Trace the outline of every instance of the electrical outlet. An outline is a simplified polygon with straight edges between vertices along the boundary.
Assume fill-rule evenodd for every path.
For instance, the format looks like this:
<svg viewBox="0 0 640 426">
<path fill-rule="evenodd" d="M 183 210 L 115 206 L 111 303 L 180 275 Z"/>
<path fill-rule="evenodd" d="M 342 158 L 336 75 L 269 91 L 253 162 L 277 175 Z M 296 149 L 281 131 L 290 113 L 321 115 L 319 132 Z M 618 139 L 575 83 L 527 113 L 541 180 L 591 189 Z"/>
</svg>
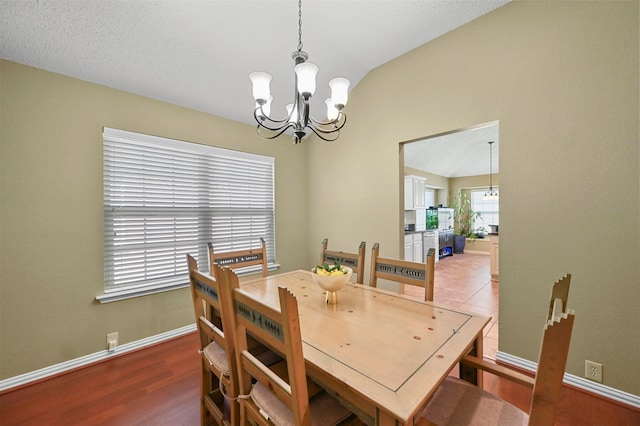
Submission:
<svg viewBox="0 0 640 426">
<path fill-rule="evenodd" d="M 602 364 L 587 360 L 585 362 L 585 378 L 596 381 L 602 384 L 603 371 L 602 373 L 603 368 Z"/>
<path fill-rule="evenodd" d="M 115 333 L 108 333 L 107 336 L 107 349 L 110 351 L 114 351 L 116 348 L 118 344 L 118 332 L 113 332 Z"/>
</svg>

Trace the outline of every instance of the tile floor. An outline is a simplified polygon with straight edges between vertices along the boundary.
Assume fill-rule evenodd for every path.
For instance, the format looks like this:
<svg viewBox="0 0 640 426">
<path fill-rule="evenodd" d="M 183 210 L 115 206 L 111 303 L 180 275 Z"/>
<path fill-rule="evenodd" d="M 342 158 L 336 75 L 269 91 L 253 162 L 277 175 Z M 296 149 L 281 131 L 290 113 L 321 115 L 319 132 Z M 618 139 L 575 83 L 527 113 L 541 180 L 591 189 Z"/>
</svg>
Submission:
<svg viewBox="0 0 640 426">
<path fill-rule="evenodd" d="M 490 259 L 488 255 L 465 253 L 442 258 L 436 265 L 435 275 L 434 302 L 467 311 L 484 315 L 491 316 L 491 320 L 484 330 L 484 356 L 491 359 L 495 359 L 498 343 L 499 287 L 499 283 L 490 281 Z M 405 293 L 420 298 L 424 298 L 424 290 L 413 286 L 405 286 Z"/>
</svg>

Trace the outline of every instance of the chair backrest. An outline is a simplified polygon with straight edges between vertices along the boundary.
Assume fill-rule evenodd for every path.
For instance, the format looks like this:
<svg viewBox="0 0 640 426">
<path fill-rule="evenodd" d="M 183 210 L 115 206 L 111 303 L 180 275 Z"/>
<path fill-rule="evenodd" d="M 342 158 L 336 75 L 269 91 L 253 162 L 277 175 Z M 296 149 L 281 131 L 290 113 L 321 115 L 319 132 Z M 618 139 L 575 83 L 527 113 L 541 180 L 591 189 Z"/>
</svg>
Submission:
<svg viewBox="0 0 640 426">
<path fill-rule="evenodd" d="M 559 280 L 555 282 L 552 289 L 552 293 L 549 306 L 548 320 L 552 319 L 554 310 L 554 305 L 556 304 L 556 300 L 560 299 L 562 306 L 561 305 L 562 312 L 566 312 L 567 306 L 568 296 L 571 278 L 571 274 L 567 274 Z"/>
<path fill-rule="evenodd" d="M 209 394 L 220 383 L 225 396 L 232 398 L 237 397 L 238 388 L 234 350 L 233 333 L 226 333 L 222 330 L 231 330 L 232 324 L 227 316 L 222 314 L 228 309 L 222 305 L 221 293 L 223 284 L 221 279 L 216 279 L 197 270 L 197 261 L 191 256 L 187 254 L 187 259 L 196 324 L 200 342 L 199 352 L 203 355 L 203 362 L 209 363 L 208 369 L 218 378 L 214 382 L 209 378 L 203 378 L 203 399 L 211 399 Z M 228 414 L 231 424 L 239 424 L 237 406 L 232 405 Z M 224 275 L 222 269 L 215 263 L 213 266 L 219 277 Z M 211 411 L 220 421 L 223 416 L 222 410 L 218 407 L 219 412 Z M 213 406 L 214 402 L 210 400 L 204 405 Z M 212 341 L 217 344 L 217 348 L 211 346 Z"/>
<path fill-rule="evenodd" d="M 377 279 L 383 279 L 421 287 L 425 289 L 425 301 L 433 301 L 434 293 L 434 278 L 435 250 L 431 249 L 425 263 L 421 263 L 389 258 L 383 258 L 379 256 L 379 248 L 378 243 L 375 243 L 372 249 L 370 280 L 370 286 L 377 287 Z"/>
<path fill-rule="evenodd" d="M 321 260 L 320 263 L 321 265 L 325 263 L 332 264 L 337 260 L 342 265 L 351 268 L 356 275 L 356 282 L 360 284 L 364 284 L 364 272 L 365 260 L 366 244 L 365 242 L 361 242 L 358 249 L 358 253 L 351 253 L 326 249 L 328 244 L 328 239 L 325 238 L 322 242 Z"/>
<path fill-rule="evenodd" d="M 555 424 L 555 415 L 557 406 L 560 400 L 560 394 L 570 343 L 575 313 L 566 307 L 571 276 L 567 275 L 555 283 L 552 292 L 551 308 L 545 325 L 533 392 L 529 418 L 529 425 L 550 425 Z"/>
<path fill-rule="evenodd" d="M 262 276 L 266 277 L 268 274 L 266 243 L 264 239 L 260 237 L 260 248 L 253 248 L 229 252 L 216 252 L 212 243 L 208 243 L 209 260 L 211 275 L 216 276 L 214 272 L 215 271 L 214 262 L 223 267 L 229 267 L 230 269 L 234 269 L 258 265 L 262 265 Z"/>
<path fill-rule="evenodd" d="M 190 283 L 195 315 L 196 325 L 200 335 L 201 349 L 203 349 L 214 340 L 223 348 L 227 345 L 222 328 L 222 320 L 220 314 L 219 286 L 217 280 L 211 276 L 198 271 L 197 262 L 192 256 L 187 254 L 187 260 L 189 271 Z"/>
<path fill-rule="evenodd" d="M 311 416 L 309 406 L 309 395 L 299 322 L 297 300 L 285 287 L 279 286 L 280 310 L 273 309 L 237 287 L 231 292 L 234 309 L 235 351 L 237 359 L 240 393 L 245 396 L 251 392 L 253 381 L 257 381 L 272 392 L 291 411 L 296 425 L 311 425 Z M 286 358 L 286 374 L 279 375 L 250 353 L 247 347 L 247 335 L 253 336 Z M 252 398 L 239 398 L 241 419 L 250 419 L 261 425 L 269 424 L 260 413 L 260 409 Z"/>
<path fill-rule="evenodd" d="M 427 254 L 426 258 L 427 278 L 427 284 L 425 288 L 425 301 L 434 301 L 435 273 L 435 248 L 429 248 Z"/>
</svg>

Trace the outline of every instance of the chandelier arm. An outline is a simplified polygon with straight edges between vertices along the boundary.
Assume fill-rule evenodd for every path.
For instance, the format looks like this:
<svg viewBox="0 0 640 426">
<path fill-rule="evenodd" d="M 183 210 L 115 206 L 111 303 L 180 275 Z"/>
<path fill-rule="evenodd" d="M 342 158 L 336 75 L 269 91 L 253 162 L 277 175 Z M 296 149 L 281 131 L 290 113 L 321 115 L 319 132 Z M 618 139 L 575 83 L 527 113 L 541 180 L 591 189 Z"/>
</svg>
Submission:
<svg viewBox="0 0 640 426">
<path fill-rule="evenodd" d="M 311 124 L 306 127 L 310 129 L 319 137 L 319 138 L 325 141 L 330 142 L 337 140 L 340 135 L 339 129 L 336 129 L 332 131 L 324 131 L 320 129 L 318 129 L 313 125 Z M 331 134 L 335 135 L 334 137 L 330 138 L 323 136 L 327 134 Z"/>
<path fill-rule="evenodd" d="M 277 131 L 281 128 L 280 126 L 276 128 L 272 128 L 264 124 L 262 124 L 266 121 L 276 124 L 281 123 L 288 123 L 292 115 L 289 115 L 282 120 L 274 119 L 266 115 L 263 111 L 261 105 L 254 110 L 254 118 L 257 123 L 261 126 L 273 131 Z M 259 110 L 262 115 L 257 115 Z"/>
<path fill-rule="evenodd" d="M 318 130 L 323 133 L 331 133 L 340 130 L 346 123 L 347 118 L 345 113 L 340 112 L 338 117 L 335 120 L 323 122 L 316 120 L 309 116 L 310 121 L 315 125 Z M 333 125 L 334 127 L 329 130 L 322 127 L 330 126 Z"/>
<path fill-rule="evenodd" d="M 321 125 L 325 126 L 328 125 L 332 125 L 341 122 L 343 119 L 346 120 L 346 115 L 342 112 L 340 112 L 337 118 L 332 120 L 326 121 L 321 121 L 317 120 L 312 117 L 309 117 L 311 121 L 312 121 L 317 125 Z"/>
<path fill-rule="evenodd" d="M 283 126 L 277 129 L 272 129 L 268 127 L 263 126 L 259 123 L 257 126 L 257 134 L 261 137 L 265 139 L 274 139 L 283 134 L 289 127 L 293 127 L 293 125 L 291 124 Z M 260 130 L 262 129 L 266 129 L 275 133 L 272 135 L 265 134 Z"/>
</svg>

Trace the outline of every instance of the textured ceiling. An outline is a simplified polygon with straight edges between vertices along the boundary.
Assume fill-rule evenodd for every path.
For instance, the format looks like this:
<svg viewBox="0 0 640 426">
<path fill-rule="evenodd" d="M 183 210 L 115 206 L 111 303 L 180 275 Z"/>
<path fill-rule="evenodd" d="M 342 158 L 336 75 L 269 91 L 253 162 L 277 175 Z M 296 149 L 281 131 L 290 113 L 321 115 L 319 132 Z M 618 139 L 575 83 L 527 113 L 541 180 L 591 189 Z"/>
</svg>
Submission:
<svg viewBox="0 0 640 426">
<path fill-rule="evenodd" d="M 253 71 L 265 71 L 272 74 L 273 113 L 284 112 L 284 105 L 291 102 L 293 91 L 293 62 L 290 56 L 298 44 L 298 13 L 296 0 L 198 0 L 139 0 L 127 1 L 99 0 L 69 1 L 26 0 L 16 1 L 0 0 L 0 54 L 2 58 L 250 124 L 254 105 L 248 74 Z M 509 0 L 388 0 L 384 1 L 344 0 L 305 0 L 302 5 L 303 49 L 320 69 L 313 111 L 319 116 L 324 109 L 323 100 L 329 96 L 328 81 L 337 76 L 349 78 L 353 87 L 372 69 L 411 50 L 504 4 Z"/>
</svg>

